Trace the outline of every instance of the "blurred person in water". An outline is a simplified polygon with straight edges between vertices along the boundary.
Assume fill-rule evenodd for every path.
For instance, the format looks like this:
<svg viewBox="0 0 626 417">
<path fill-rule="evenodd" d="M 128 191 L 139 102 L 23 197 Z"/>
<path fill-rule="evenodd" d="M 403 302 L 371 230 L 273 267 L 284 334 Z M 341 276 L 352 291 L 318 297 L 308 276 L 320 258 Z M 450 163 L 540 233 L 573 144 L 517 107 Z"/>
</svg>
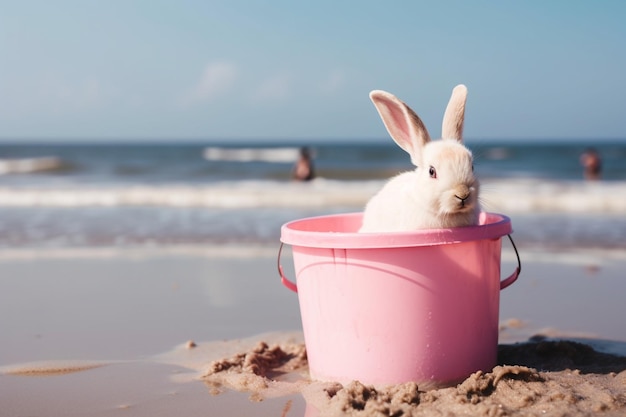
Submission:
<svg viewBox="0 0 626 417">
<path fill-rule="evenodd" d="M 583 174 L 585 179 L 590 180 L 597 180 L 601 179 L 602 162 L 600 156 L 596 150 L 592 148 L 588 148 L 580 157 L 580 162 L 583 167 Z"/>
<path fill-rule="evenodd" d="M 300 181 L 309 181 L 315 178 L 315 172 L 310 149 L 307 147 L 301 147 L 300 152 L 299 158 L 294 167 L 292 173 L 293 179 Z"/>
</svg>

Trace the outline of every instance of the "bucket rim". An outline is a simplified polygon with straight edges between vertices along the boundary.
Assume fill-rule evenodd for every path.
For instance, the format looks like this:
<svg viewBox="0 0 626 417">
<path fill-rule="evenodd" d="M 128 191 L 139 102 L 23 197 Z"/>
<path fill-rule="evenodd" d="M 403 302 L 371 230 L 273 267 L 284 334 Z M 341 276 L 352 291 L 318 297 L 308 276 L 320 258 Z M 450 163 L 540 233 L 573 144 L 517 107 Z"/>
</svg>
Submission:
<svg viewBox="0 0 626 417">
<path fill-rule="evenodd" d="M 432 246 L 500 238 L 513 232 L 510 218 L 502 214 L 487 212 L 480 213 L 479 225 L 453 228 L 433 229 L 427 229 L 404 232 L 362 233 L 358 232 L 363 216 L 362 212 L 316 216 L 293 220 L 282 225 L 280 242 L 294 246 L 320 248 L 365 249 L 399 248 L 405 247 Z M 346 224 L 352 226 L 352 230 L 345 230 L 349 227 L 337 227 L 338 230 L 315 230 L 311 228 L 317 223 L 341 225 Z"/>
</svg>

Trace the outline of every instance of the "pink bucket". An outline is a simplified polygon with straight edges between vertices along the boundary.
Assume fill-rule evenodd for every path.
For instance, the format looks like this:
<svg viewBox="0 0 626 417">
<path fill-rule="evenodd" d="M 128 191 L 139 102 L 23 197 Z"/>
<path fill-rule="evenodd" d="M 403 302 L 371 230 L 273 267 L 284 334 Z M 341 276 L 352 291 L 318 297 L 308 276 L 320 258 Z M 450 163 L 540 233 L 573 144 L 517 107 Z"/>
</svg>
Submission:
<svg viewBox="0 0 626 417">
<path fill-rule="evenodd" d="M 347 382 L 354 380 L 378 386 L 414 381 L 421 384 L 446 385 L 462 380 L 477 370 L 491 370 L 497 361 L 500 290 L 512 284 L 520 274 L 521 264 L 509 278 L 500 281 L 501 237 L 512 233 L 511 222 L 507 216 L 483 212 L 479 226 L 395 233 L 358 233 L 363 213 L 354 213 L 300 219 L 284 224 L 281 229 L 281 242 L 292 246 L 296 283 L 285 278 L 278 255 L 278 266 L 283 285 L 298 293 L 302 323 L 311 377 L 317 380 Z"/>
</svg>

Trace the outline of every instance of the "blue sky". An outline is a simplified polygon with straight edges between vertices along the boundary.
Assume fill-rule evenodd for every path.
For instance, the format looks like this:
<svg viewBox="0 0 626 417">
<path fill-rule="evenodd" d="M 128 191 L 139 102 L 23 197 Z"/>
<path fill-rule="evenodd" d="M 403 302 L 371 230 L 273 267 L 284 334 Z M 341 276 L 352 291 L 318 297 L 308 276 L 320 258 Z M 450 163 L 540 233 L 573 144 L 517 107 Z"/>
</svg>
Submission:
<svg viewBox="0 0 626 417">
<path fill-rule="evenodd" d="M 374 89 L 386 89 L 404 100 L 423 118 L 433 137 L 440 135 L 441 118 L 452 88 L 462 82 L 469 88 L 465 134 L 468 139 L 626 138 L 626 1 L 556 1 L 317 1 L 313 2 L 232 0 L 209 1 L 115 0 L 1 1 L 0 26 L 0 140 L 47 140 L 262 139 L 360 139 L 388 137 L 367 94 Z"/>
</svg>

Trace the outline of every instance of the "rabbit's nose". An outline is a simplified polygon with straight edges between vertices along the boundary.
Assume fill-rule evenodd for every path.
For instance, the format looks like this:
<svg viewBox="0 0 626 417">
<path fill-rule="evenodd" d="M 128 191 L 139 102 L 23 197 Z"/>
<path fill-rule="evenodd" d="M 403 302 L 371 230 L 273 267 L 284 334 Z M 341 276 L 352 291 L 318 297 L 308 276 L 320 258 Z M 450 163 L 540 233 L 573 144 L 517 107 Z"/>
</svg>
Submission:
<svg viewBox="0 0 626 417">
<path fill-rule="evenodd" d="M 470 189 L 466 186 L 459 186 L 455 192 L 455 197 L 462 201 L 463 202 L 470 197 Z"/>
</svg>

